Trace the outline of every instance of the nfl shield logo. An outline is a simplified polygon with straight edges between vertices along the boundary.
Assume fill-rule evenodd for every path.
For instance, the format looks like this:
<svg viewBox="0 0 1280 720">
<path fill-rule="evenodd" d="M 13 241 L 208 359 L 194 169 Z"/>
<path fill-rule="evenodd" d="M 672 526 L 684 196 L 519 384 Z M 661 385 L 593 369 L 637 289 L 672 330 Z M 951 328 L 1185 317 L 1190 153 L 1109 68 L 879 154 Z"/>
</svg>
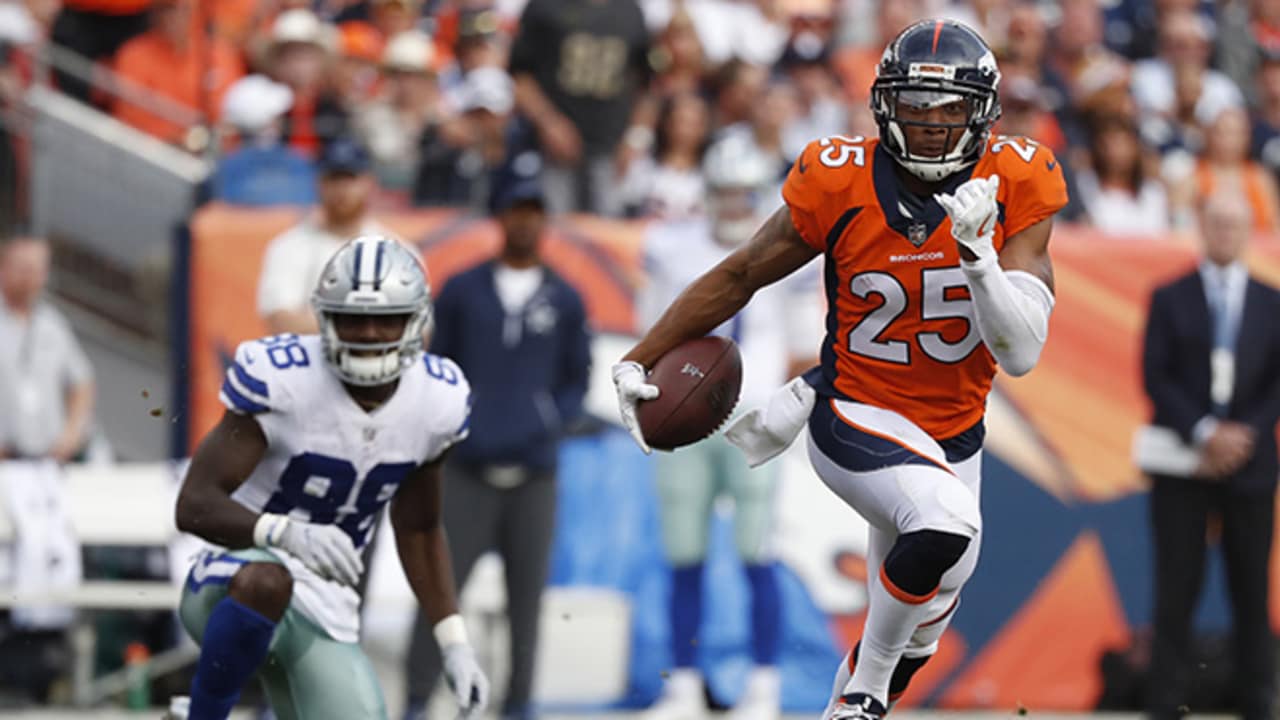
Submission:
<svg viewBox="0 0 1280 720">
<path fill-rule="evenodd" d="M 365 442 L 372 442 L 376 438 L 377 430 L 375 427 L 364 427 L 363 430 L 363 438 Z"/>
<path fill-rule="evenodd" d="M 917 247 L 923 246 L 927 239 L 927 226 L 923 223 L 913 223 L 909 226 L 908 239 Z"/>
</svg>

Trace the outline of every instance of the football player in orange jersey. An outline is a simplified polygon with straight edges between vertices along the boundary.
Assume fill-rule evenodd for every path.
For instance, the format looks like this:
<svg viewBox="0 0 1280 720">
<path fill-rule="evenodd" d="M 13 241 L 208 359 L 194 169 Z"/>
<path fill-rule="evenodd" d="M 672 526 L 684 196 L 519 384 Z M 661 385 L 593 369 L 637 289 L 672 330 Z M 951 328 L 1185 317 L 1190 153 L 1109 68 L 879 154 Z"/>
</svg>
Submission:
<svg viewBox="0 0 1280 720">
<path fill-rule="evenodd" d="M 868 521 L 869 606 L 863 637 L 838 669 L 826 720 L 882 718 L 936 647 L 957 606 L 959 591 L 977 563 L 981 529 L 979 498 L 984 406 L 997 365 L 1015 376 L 1032 370 L 1046 340 L 1054 298 L 1049 246 L 1053 215 L 1067 203 L 1063 176 L 1051 151 L 1026 138 L 990 137 L 1000 113 L 997 91 L 1000 76 L 993 54 L 973 29 L 949 20 L 928 20 L 906 29 L 885 49 L 870 96 L 880 139 L 829 137 L 811 142 L 793 166 L 782 192 L 787 205 L 771 216 L 748 243 L 691 284 L 636 346 L 612 369 L 623 420 L 641 447 L 649 450 L 635 420 L 635 404 L 658 396 L 659 388 L 646 382 L 646 368 L 679 343 L 704 335 L 744 307 L 758 289 L 776 281 L 823 254 L 828 308 L 821 365 L 774 394 L 767 407 L 746 413 L 726 432 L 755 465 L 780 453 L 806 425 L 810 460 L 824 484 Z"/>
</svg>

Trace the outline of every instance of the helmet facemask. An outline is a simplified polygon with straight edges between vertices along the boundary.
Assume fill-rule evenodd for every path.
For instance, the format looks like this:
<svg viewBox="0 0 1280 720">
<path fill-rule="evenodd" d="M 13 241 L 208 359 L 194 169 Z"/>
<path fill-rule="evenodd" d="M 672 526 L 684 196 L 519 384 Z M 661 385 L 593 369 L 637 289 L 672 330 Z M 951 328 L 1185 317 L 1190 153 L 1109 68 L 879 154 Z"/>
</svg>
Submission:
<svg viewBox="0 0 1280 720">
<path fill-rule="evenodd" d="M 337 328 L 336 316 L 351 313 L 316 310 L 325 357 L 331 369 L 346 383 L 357 386 L 370 387 L 384 385 L 397 380 L 401 373 L 419 359 L 423 350 L 423 338 L 430 321 L 430 306 L 411 313 L 378 313 L 388 315 L 404 316 L 406 320 L 400 337 L 394 341 L 371 343 L 342 340 Z"/>
<path fill-rule="evenodd" d="M 708 187 L 707 200 L 707 208 L 712 224 L 713 234 L 717 243 L 727 247 L 735 247 L 745 244 L 759 227 L 761 222 L 760 209 L 764 193 L 762 188 L 746 186 L 740 187 Z"/>
<path fill-rule="evenodd" d="M 1000 109 L 994 93 L 989 90 L 969 89 L 954 83 L 932 85 L 916 80 L 898 80 L 881 78 L 873 86 L 871 101 L 873 112 L 879 125 L 882 142 L 903 168 L 925 181 L 937 182 L 976 162 L 985 150 L 991 127 L 999 116 Z M 898 114 L 903 105 L 925 110 L 946 105 L 962 101 L 965 105 L 965 121 L 952 123 L 942 123 L 903 119 Z M 932 127 L 946 129 L 942 153 L 933 155 L 921 153 L 910 146 L 907 127 Z"/>
</svg>

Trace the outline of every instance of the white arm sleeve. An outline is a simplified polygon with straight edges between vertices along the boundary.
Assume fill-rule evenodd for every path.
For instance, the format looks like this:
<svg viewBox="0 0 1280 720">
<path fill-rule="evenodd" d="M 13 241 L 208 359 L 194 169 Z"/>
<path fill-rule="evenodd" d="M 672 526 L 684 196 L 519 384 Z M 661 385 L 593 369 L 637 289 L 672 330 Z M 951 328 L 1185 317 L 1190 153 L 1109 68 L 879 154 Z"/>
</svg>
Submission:
<svg viewBox="0 0 1280 720">
<path fill-rule="evenodd" d="M 961 265 L 969 284 L 980 334 L 984 342 L 1004 371 L 1014 376 L 1024 375 L 1036 365 L 1047 338 L 1049 317 L 1054 306 L 1054 296 L 1044 282 L 1030 273 L 1016 270 L 1003 271 L 994 256 L 971 263 L 962 261 Z"/>
</svg>

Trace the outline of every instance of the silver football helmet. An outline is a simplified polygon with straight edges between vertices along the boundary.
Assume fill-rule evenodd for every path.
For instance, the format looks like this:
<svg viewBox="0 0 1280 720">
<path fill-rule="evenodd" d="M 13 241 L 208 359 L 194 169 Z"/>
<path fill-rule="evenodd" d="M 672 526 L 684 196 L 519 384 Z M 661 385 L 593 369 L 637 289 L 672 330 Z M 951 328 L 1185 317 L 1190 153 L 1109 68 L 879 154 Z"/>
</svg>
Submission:
<svg viewBox="0 0 1280 720">
<path fill-rule="evenodd" d="M 772 183 L 778 180 L 779 172 L 773 161 L 744 133 L 728 135 L 711 146 L 708 150 L 702 166 L 703 175 L 707 190 L 707 207 L 716 241 L 733 248 L 748 241 L 761 224 L 765 201 Z"/>
<path fill-rule="evenodd" d="M 423 336 L 431 320 L 432 305 L 429 283 L 423 266 L 414 253 L 394 238 L 382 235 L 364 235 L 347 242 L 328 260 L 312 297 L 312 306 L 317 318 L 326 360 L 334 372 L 345 382 L 360 386 L 376 386 L 392 382 L 408 367 L 420 359 L 423 351 Z M 333 317 L 340 314 L 408 315 L 402 335 L 398 340 L 384 343 L 361 343 L 344 341 L 338 335 Z"/>
</svg>

